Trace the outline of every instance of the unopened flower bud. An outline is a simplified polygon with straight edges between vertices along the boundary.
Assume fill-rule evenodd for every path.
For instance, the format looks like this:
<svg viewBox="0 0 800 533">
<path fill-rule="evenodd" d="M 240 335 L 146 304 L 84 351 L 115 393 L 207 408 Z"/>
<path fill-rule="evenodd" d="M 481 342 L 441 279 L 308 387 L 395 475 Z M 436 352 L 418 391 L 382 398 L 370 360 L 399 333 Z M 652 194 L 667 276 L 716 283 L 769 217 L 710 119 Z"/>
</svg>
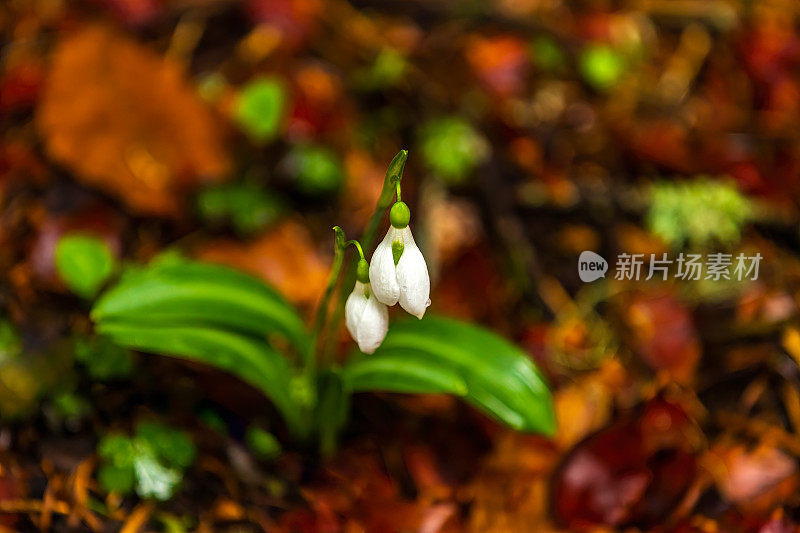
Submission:
<svg viewBox="0 0 800 533">
<path fill-rule="evenodd" d="M 371 292 L 370 284 L 357 281 L 353 291 L 348 298 L 345 305 L 345 321 L 348 330 L 362 352 L 369 354 L 373 353 L 380 345 L 385 337 L 388 329 L 388 308 L 376 298 Z"/>
<path fill-rule="evenodd" d="M 410 210 L 404 202 L 396 202 L 392 207 L 390 211 L 390 222 L 393 227 L 400 229 L 407 227 L 410 221 Z"/>
</svg>

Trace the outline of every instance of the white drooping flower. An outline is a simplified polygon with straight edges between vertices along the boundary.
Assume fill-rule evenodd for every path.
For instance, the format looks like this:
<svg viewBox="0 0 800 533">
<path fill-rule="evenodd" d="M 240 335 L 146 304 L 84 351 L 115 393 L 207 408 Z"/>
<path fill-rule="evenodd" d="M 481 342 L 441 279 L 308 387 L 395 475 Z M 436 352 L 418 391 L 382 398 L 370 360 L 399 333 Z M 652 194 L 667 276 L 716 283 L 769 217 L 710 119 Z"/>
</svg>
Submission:
<svg viewBox="0 0 800 533">
<path fill-rule="evenodd" d="M 371 291 L 370 284 L 356 281 L 354 289 L 348 298 L 345 305 L 345 319 L 347 328 L 363 353 L 372 354 L 380 345 L 385 337 L 388 329 L 388 311 L 386 306 L 377 299 Z"/>
<path fill-rule="evenodd" d="M 378 300 L 386 305 L 391 306 L 398 302 L 409 313 L 421 319 L 430 303 L 430 280 L 425 259 L 415 242 L 408 224 L 408 216 L 395 216 L 394 206 L 390 218 L 392 223 L 385 237 L 374 252 L 369 269 L 369 276 L 373 292 Z M 401 205 L 407 212 L 407 206 Z M 402 203 L 398 202 L 395 207 Z"/>
</svg>

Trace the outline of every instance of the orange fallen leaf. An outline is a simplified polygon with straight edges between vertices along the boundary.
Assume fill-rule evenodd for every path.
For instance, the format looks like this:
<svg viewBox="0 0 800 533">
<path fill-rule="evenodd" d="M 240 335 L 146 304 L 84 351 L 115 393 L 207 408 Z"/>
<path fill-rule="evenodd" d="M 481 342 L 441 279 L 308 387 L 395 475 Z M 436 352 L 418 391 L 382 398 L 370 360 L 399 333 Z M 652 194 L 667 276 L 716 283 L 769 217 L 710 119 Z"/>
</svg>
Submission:
<svg viewBox="0 0 800 533">
<path fill-rule="evenodd" d="M 557 418 L 560 422 L 555 440 L 563 451 L 568 449 L 586 436 L 609 422 L 612 415 L 615 395 L 622 390 L 628 379 L 626 370 L 617 359 L 611 358 L 601 362 L 601 368 L 582 377 L 557 391 L 555 395 L 555 406 Z"/>
<path fill-rule="evenodd" d="M 468 531 L 490 533 L 498 533 L 512 531 L 538 531 L 543 532 L 556 531 L 548 516 L 549 498 L 549 479 L 558 461 L 558 454 L 552 443 L 540 437 L 520 434 L 504 430 L 496 441 L 495 448 L 484 462 L 467 490 L 471 503 Z"/>
<path fill-rule="evenodd" d="M 229 163 L 216 120 L 183 76 L 179 67 L 117 31 L 105 26 L 90 26 L 62 38 L 55 48 L 42 97 L 36 112 L 36 122 L 49 156 L 73 171 L 79 181 L 120 198 L 134 210 L 142 213 L 167 215 L 179 208 L 186 190 L 199 182 L 220 180 L 228 173 Z"/>
<path fill-rule="evenodd" d="M 244 516 L 245 512 L 241 505 L 227 498 L 219 499 L 214 506 L 214 515 L 217 519 L 225 521 L 232 521 L 241 520 Z"/>
<path fill-rule="evenodd" d="M 466 58 L 476 76 L 483 84 L 494 92 L 502 96 L 516 94 L 523 90 L 529 63 L 526 45 L 524 41 L 515 37 L 504 35 L 495 37 L 472 36 L 467 42 L 465 52 Z"/>
<path fill-rule="evenodd" d="M 792 327 L 788 327 L 784 332 L 782 338 L 782 344 L 784 348 L 799 365 L 800 363 L 800 331 Z"/>
<path fill-rule="evenodd" d="M 230 240 L 218 240 L 206 244 L 195 252 L 199 259 L 225 264 L 246 271 L 271 283 L 291 302 L 299 305 L 312 306 L 323 292 L 329 273 L 329 260 L 319 254 L 307 229 L 299 222 L 290 220 L 284 222 L 266 234 L 249 243 L 242 243 Z"/>
</svg>

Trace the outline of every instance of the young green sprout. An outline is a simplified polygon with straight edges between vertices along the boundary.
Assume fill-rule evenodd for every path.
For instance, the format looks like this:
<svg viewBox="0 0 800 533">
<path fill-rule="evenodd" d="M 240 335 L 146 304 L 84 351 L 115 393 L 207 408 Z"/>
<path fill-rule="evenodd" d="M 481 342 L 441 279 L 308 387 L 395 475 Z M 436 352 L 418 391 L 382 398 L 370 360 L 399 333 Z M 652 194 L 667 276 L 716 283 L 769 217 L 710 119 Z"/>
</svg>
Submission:
<svg viewBox="0 0 800 533">
<path fill-rule="evenodd" d="M 385 237 L 375 250 L 369 270 L 369 277 L 375 297 L 385 305 L 392 306 L 399 302 L 402 308 L 421 320 L 430 302 L 430 280 L 425 259 L 416 244 L 409 227 L 410 211 L 407 205 L 401 201 L 400 183 L 397 182 L 397 201 L 390 210 L 390 227 Z"/>
<path fill-rule="evenodd" d="M 364 257 L 361 245 L 355 240 L 348 243 L 354 245 L 358 250 L 360 257 L 357 267 L 357 277 L 354 289 L 345 303 L 345 321 L 348 330 L 362 352 L 369 354 L 373 353 L 380 345 L 385 337 L 388 330 L 388 311 L 386 305 L 377 300 L 372 293 L 369 278 L 369 265 Z"/>
</svg>

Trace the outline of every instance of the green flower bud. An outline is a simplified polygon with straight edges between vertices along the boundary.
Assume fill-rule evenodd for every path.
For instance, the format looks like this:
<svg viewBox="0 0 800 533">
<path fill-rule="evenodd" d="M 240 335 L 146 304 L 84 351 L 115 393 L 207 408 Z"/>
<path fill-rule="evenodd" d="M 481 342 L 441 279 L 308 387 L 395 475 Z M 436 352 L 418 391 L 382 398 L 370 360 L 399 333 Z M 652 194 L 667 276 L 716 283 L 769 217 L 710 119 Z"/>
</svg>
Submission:
<svg viewBox="0 0 800 533">
<path fill-rule="evenodd" d="M 392 207 L 390 211 L 390 222 L 392 226 L 398 229 L 402 229 L 408 226 L 410 219 L 410 210 L 404 202 L 396 202 Z"/>
<path fill-rule="evenodd" d="M 358 261 L 357 268 L 357 280 L 363 283 L 369 283 L 370 279 L 369 278 L 369 265 L 367 261 L 363 258 Z"/>
</svg>

